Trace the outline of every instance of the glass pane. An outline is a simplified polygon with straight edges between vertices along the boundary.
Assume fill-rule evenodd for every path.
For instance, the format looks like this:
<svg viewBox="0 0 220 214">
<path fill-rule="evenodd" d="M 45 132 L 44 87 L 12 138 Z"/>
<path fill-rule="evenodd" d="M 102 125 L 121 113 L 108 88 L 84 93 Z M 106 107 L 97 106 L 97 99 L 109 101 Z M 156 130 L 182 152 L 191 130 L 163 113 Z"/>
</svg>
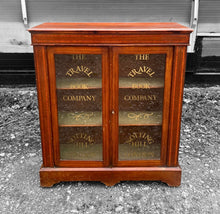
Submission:
<svg viewBox="0 0 220 214">
<path fill-rule="evenodd" d="M 119 154 L 120 160 L 137 160 L 160 159 L 160 147 L 161 135 L 157 133 L 161 133 L 161 126 L 135 126 L 131 127 L 125 126 L 126 127 L 121 126 L 120 128 L 119 126 Z"/>
<path fill-rule="evenodd" d="M 64 160 L 81 160 L 79 161 L 87 160 L 91 160 L 102 161 L 102 127 L 67 127 L 69 128 L 64 127 L 60 127 L 59 130 L 60 152 L 60 158 Z"/>
<path fill-rule="evenodd" d="M 62 160 L 101 161 L 103 157 L 102 156 L 102 56 L 99 54 L 55 54 L 56 85 L 57 89 L 58 122 L 59 128 L 60 157 Z"/>
<path fill-rule="evenodd" d="M 147 54 L 120 54 L 119 57 L 119 160 L 149 160 L 160 159 L 161 136 L 162 124 L 163 96 L 164 90 L 164 79 L 166 60 L 166 54 Z"/>
</svg>

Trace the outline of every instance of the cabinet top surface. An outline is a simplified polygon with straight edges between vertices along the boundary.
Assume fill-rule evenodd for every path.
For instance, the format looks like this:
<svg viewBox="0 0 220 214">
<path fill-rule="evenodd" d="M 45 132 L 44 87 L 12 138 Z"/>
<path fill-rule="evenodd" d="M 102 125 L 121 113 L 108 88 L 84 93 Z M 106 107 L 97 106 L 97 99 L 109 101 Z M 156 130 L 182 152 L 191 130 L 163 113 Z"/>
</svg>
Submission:
<svg viewBox="0 0 220 214">
<path fill-rule="evenodd" d="M 188 33 L 192 32 L 192 29 L 184 26 L 177 23 L 171 23 L 167 22 L 169 23 L 43 23 L 28 30 L 33 33 L 36 32 L 88 32 L 92 31 L 103 32 L 134 32 L 138 31 L 147 32 L 173 32 L 184 33 Z"/>
</svg>

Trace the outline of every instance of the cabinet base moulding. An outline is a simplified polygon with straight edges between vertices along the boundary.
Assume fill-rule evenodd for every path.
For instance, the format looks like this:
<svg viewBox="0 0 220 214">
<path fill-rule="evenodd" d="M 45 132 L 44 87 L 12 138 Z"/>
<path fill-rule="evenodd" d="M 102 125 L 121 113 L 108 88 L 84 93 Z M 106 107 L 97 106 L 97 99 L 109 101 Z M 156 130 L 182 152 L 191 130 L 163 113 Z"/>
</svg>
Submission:
<svg viewBox="0 0 220 214">
<path fill-rule="evenodd" d="M 121 181 L 161 181 L 168 184 L 170 186 L 179 186 L 181 182 L 181 169 L 178 165 L 177 167 L 132 167 L 124 168 L 126 167 L 100 168 L 56 168 L 42 167 L 40 170 L 40 183 L 42 187 L 50 187 L 57 183 L 64 181 L 99 181 L 103 183 L 108 186 L 112 186 Z"/>
</svg>

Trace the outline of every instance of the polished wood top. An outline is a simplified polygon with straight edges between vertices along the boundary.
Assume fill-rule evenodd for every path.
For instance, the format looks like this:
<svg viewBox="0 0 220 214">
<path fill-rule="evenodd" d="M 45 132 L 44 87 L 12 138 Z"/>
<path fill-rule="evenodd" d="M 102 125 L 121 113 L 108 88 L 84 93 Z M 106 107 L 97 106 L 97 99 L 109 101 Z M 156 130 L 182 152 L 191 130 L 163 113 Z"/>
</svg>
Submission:
<svg viewBox="0 0 220 214">
<path fill-rule="evenodd" d="M 93 31 L 100 32 L 136 32 L 134 31 L 141 32 L 164 32 L 162 33 L 168 32 L 189 33 L 193 30 L 189 28 L 184 26 L 177 23 L 173 23 L 167 22 L 169 23 L 45 23 L 41 24 L 30 29 L 28 30 L 33 33 L 36 32 L 77 32 L 81 31 L 86 32 L 95 32 Z"/>
</svg>

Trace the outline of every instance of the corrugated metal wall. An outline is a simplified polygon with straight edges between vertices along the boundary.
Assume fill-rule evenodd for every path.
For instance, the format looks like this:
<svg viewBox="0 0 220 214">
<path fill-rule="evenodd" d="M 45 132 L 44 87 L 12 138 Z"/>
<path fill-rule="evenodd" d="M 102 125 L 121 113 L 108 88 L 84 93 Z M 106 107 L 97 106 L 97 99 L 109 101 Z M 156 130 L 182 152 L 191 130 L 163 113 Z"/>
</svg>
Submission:
<svg viewBox="0 0 220 214">
<path fill-rule="evenodd" d="M 220 56 L 220 38 L 218 37 L 204 37 L 202 41 L 202 52 L 201 56 L 203 57 L 212 56 Z"/>
<path fill-rule="evenodd" d="M 191 0 L 156 0 L 152 1 L 148 0 L 75 0 L 26 0 L 27 5 L 28 19 L 30 27 L 45 22 L 178 22 L 188 26 L 189 24 L 191 9 Z M 0 0 L 0 52 L 32 52 L 32 48 L 30 46 L 30 36 L 23 25 L 21 11 L 20 0 Z"/>
<path fill-rule="evenodd" d="M 199 17 L 198 33 L 220 33 L 220 0 L 200 0 Z M 202 41 L 202 57 L 213 56 L 220 56 L 220 37 L 204 37 Z"/>
<path fill-rule="evenodd" d="M 33 50 L 30 46 L 30 36 L 23 25 L 21 9 L 20 0 L 0 0 L 0 52 L 22 52 L 30 52 Z"/>
<path fill-rule="evenodd" d="M 40 0 L 26 0 L 28 16 L 29 27 L 45 22 L 178 22 L 183 24 L 189 26 L 191 11 L 191 4 L 192 0 L 122 0 Z M 21 52 L 32 52 L 32 48 L 30 45 L 30 35 L 25 28 L 22 20 L 20 0 L 0 0 L 0 52 Z M 200 0 L 199 21 L 198 32 L 220 32 L 220 0 Z"/>
<path fill-rule="evenodd" d="M 199 18 L 198 33 L 207 33 L 211 32 L 220 33 L 220 0 L 200 0 L 199 11 Z"/>
<path fill-rule="evenodd" d="M 28 9 L 30 17 L 30 22 L 43 22 L 47 21 L 62 22 L 137 22 L 152 21 L 156 22 L 169 21 L 175 21 L 185 23 L 189 23 L 189 18 L 191 3 L 190 5 L 191 0 L 183 0 L 179 1 L 173 0 L 156 0 L 152 1 L 148 0 L 91 0 L 66 0 L 62 1 L 58 0 L 28 0 Z"/>
</svg>

